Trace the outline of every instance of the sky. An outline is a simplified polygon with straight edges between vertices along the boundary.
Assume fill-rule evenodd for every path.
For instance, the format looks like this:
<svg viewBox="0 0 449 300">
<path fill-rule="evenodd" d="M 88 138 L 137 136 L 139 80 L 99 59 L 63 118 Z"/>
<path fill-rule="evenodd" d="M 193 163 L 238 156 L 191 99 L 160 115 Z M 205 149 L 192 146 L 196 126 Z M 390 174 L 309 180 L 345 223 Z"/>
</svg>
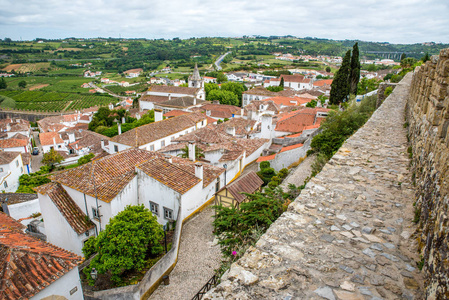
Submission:
<svg viewBox="0 0 449 300">
<path fill-rule="evenodd" d="M 0 0 L 0 38 L 8 37 L 14 40 L 32 40 L 38 38 L 56 39 L 69 37 L 88 38 L 102 37 L 125 38 L 183 38 L 211 36 L 232 37 L 250 35 L 291 35 L 299 37 L 313 37 L 340 40 L 344 39 L 407 44 L 411 43 L 434 42 L 449 43 L 449 0 L 261 0 L 131 0 Z"/>
</svg>

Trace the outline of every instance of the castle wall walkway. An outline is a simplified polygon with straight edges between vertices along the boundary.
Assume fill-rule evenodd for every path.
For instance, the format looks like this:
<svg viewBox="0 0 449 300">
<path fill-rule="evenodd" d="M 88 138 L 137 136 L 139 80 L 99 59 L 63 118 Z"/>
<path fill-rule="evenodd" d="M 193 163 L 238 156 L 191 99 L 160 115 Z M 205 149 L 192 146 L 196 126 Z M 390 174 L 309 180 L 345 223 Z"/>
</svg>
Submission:
<svg viewBox="0 0 449 300">
<path fill-rule="evenodd" d="M 409 91 L 412 74 L 408 74 L 362 128 L 349 138 L 318 175 L 311 180 L 298 198 L 290 205 L 288 209 L 269 229 L 254 246 L 223 275 L 221 284 L 207 294 L 203 299 L 415 299 L 422 299 L 423 278 L 416 262 L 420 260 L 414 233 L 417 226 L 413 223 L 414 211 L 414 189 L 411 182 L 404 115 L 406 100 Z"/>
</svg>

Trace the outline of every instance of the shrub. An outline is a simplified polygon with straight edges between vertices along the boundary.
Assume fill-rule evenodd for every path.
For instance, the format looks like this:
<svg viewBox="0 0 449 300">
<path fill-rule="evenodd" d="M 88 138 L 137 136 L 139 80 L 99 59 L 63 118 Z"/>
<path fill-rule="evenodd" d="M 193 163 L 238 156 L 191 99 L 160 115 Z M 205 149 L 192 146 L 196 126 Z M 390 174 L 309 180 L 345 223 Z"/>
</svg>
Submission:
<svg viewBox="0 0 449 300">
<path fill-rule="evenodd" d="M 95 248 L 96 238 L 92 236 L 87 240 L 86 240 L 82 249 L 83 254 L 85 258 L 86 259 L 87 259 L 96 252 L 96 246 Z"/>
</svg>

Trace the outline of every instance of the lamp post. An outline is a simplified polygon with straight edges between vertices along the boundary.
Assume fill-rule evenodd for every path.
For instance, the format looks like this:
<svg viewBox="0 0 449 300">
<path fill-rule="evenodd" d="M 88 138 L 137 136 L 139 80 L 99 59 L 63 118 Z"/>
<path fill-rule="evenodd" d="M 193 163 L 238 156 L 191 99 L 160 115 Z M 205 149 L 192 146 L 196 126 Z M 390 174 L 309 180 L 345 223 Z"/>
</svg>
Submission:
<svg viewBox="0 0 449 300">
<path fill-rule="evenodd" d="M 226 176 L 227 168 L 227 164 L 223 164 L 223 168 L 225 169 L 225 174 L 224 172 L 225 176 L 224 178 L 225 180 L 224 185 L 226 186 L 227 185 Z"/>
</svg>

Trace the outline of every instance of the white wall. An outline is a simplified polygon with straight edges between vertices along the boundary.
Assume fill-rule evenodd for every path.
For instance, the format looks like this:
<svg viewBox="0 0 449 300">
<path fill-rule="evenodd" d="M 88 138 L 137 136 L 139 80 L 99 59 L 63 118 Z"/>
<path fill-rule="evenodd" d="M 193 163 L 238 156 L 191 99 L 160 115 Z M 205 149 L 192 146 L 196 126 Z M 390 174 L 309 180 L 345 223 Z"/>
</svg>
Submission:
<svg viewBox="0 0 449 300">
<path fill-rule="evenodd" d="M 105 220 L 105 225 L 108 223 L 110 218 L 116 216 L 120 212 L 124 210 L 127 205 L 139 205 L 138 198 L 138 180 L 136 175 L 117 195 L 114 199 L 111 200 L 110 204 L 111 208 L 110 212 L 110 216 L 106 216 L 100 209 L 101 213 L 104 217 L 101 218 Z"/>
<path fill-rule="evenodd" d="M 10 216 L 17 220 L 22 218 L 26 218 L 35 213 L 40 213 L 41 211 L 38 198 L 36 194 L 36 199 L 27 201 L 25 202 L 8 205 L 9 213 L 10 211 Z"/>
<path fill-rule="evenodd" d="M 84 300 L 83 293 L 80 281 L 78 267 L 75 267 L 44 289 L 42 290 L 34 296 L 29 299 L 32 300 L 39 300 L 53 295 L 58 296 L 62 296 L 69 300 Z M 70 291 L 75 291 L 71 296 Z"/>
<path fill-rule="evenodd" d="M 64 143 L 58 143 L 60 144 L 56 144 L 56 147 L 54 144 L 50 145 L 43 145 L 42 148 L 43 153 L 45 153 L 49 152 L 52 147 L 57 151 L 68 151 Z"/>
<path fill-rule="evenodd" d="M 15 192 L 19 185 L 19 177 L 27 172 L 26 170 L 26 166 L 24 166 L 22 160 L 21 155 L 18 155 L 15 159 L 8 164 L 0 165 L 4 172 L 0 172 L 0 191 L 11 192 Z M 7 185 L 5 188 L 5 181 Z"/>
<path fill-rule="evenodd" d="M 109 141 L 109 154 L 113 154 L 124 150 L 129 149 L 132 147 L 130 146 L 118 143 L 111 141 Z M 115 151 L 115 146 L 119 147 L 118 148 L 118 151 Z"/>
<path fill-rule="evenodd" d="M 154 109 L 154 103 L 152 102 L 147 101 L 143 101 L 139 100 L 139 107 L 141 111 L 144 110 L 150 110 Z"/>
<path fill-rule="evenodd" d="M 39 195 L 39 202 L 41 209 L 45 227 L 48 242 L 67 250 L 74 252 L 78 255 L 83 256 L 82 252 L 83 242 L 91 235 L 95 233 L 93 229 L 87 237 L 83 232 L 80 236 L 76 233 L 55 205 L 48 195 L 37 194 Z"/>
<path fill-rule="evenodd" d="M 13 152 L 17 152 L 26 153 L 30 152 L 28 148 L 28 146 L 23 146 L 19 147 L 5 148 L 3 148 L 3 151 Z"/>
<path fill-rule="evenodd" d="M 139 169 L 137 169 L 138 176 L 138 184 L 139 188 L 138 192 L 139 204 L 144 204 L 144 206 L 150 209 L 150 201 L 155 203 L 159 205 L 157 218 L 159 223 L 165 225 L 168 220 L 164 218 L 164 212 L 163 207 L 173 210 L 173 219 L 178 215 L 179 206 L 181 199 L 181 195 L 175 191 L 168 187 L 164 185 L 155 179 L 149 176 Z"/>
<path fill-rule="evenodd" d="M 182 195 L 181 199 L 182 215 L 182 219 L 186 218 L 187 217 L 194 212 L 208 200 L 209 199 L 205 199 L 208 195 L 208 189 L 203 192 L 202 185 L 203 187 L 203 182 L 201 181 L 192 188 L 189 191 Z"/>
</svg>

